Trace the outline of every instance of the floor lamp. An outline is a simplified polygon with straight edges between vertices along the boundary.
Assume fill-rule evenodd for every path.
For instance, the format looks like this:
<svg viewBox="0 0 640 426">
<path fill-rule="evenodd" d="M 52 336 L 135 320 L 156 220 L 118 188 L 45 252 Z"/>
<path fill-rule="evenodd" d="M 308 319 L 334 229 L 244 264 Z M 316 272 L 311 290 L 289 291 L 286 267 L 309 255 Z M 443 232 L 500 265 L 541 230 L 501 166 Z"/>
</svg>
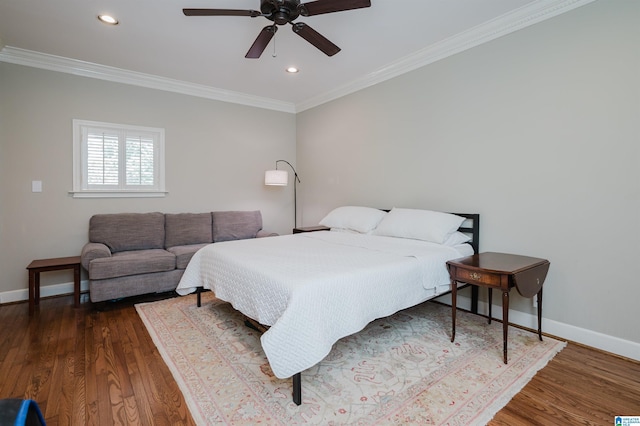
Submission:
<svg viewBox="0 0 640 426">
<path fill-rule="evenodd" d="M 269 170 L 265 172 L 265 185 L 276 186 L 288 186 L 288 172 L 285 170 L 278 170 L 278 163 L 283 162 L 287 164 L 292 170 L 294 174 L 294 227 L 297 227 L 297 192 L 296 183 L 301 183 L 297 173 L 295 169 L 288 161 L 284 160 L 276 160 L 276 170 Z"/>
</svg>

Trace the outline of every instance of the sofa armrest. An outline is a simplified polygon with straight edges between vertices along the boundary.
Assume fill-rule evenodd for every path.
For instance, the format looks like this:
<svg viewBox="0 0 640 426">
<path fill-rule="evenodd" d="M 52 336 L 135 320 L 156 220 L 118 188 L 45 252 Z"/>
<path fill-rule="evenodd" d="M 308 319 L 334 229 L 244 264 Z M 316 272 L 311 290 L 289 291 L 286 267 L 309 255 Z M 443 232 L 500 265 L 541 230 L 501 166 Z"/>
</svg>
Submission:
<svg viewBox="0 0 640 426">
<path fill-rule="evenodd" d="M 257 232 L 256 237 L 257 238 L 268 237 L 275 236 L 279 236 L 279 234 L 278 233 L 261 230 Z"/>
<path fill-rule="evenodd" d="M 110 250 L 105 244 L 99 243 L 93 243 L 91 242 L 84 245 L 81 252 L 81 263 L 83 267 L 87 270 L 89 270 L 89 263 L 93 260 L 98 258 L 111 257 L 112 255 Z"/>
</svg>

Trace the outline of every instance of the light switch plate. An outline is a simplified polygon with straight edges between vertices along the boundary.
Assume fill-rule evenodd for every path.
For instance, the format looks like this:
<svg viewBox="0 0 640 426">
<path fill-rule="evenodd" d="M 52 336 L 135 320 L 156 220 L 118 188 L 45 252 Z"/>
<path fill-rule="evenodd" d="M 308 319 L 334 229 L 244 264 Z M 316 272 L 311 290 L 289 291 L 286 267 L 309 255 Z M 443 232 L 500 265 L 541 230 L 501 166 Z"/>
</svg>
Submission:
<svg viewBox="0 0 640 426">
<path fill-rule="evenodd" d="M 32 181 L 32 192 L 42 192 L 42 181 Z"/>
</svg>

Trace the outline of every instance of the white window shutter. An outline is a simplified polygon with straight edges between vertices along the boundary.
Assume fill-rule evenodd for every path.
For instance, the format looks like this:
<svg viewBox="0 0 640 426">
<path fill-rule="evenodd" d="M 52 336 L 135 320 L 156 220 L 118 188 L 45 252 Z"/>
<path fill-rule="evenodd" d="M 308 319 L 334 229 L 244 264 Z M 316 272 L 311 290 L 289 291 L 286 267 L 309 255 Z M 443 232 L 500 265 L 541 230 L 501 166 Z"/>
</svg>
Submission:
<svg viewBox="0 0 640 426">
<path fill-rule="evenodd" d="M 74 130 L 74 189 L 72 193 L 74 197 L 165 196 L 164 177 L 164 129 L 73 120 Z"/>
</svg>

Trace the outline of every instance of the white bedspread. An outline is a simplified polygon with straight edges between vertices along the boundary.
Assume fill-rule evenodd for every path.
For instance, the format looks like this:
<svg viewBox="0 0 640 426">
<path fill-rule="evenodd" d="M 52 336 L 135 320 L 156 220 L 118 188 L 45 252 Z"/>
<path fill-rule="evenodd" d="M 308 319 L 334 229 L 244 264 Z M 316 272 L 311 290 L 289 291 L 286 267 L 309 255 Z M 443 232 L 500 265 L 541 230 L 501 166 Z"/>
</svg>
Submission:
<svg viewBox="0 0 640 426">
<path fill-rule="evenodd" d="M 396 238 L 333 232 L 314 232 L 211 244 L 197 252 L 191 260 L 177 288 L 180 295 L 190 294 L 199 286 L 212 290 L 219 299 L 230 302 L 236 309 L 260 323 L 272 327 L 261 336 L 261 342 L 274 374 L 280 378 L 287 378 L 316 364 L 327 355 L 336 341 L 360 330 L 374 319 L 387 316 L 431 298 L 449 289 L 450 283 L 445 261 L 471 254 L 473 250 L 467 245 L 455 248 L 421 241 Z"/>
</svg>

